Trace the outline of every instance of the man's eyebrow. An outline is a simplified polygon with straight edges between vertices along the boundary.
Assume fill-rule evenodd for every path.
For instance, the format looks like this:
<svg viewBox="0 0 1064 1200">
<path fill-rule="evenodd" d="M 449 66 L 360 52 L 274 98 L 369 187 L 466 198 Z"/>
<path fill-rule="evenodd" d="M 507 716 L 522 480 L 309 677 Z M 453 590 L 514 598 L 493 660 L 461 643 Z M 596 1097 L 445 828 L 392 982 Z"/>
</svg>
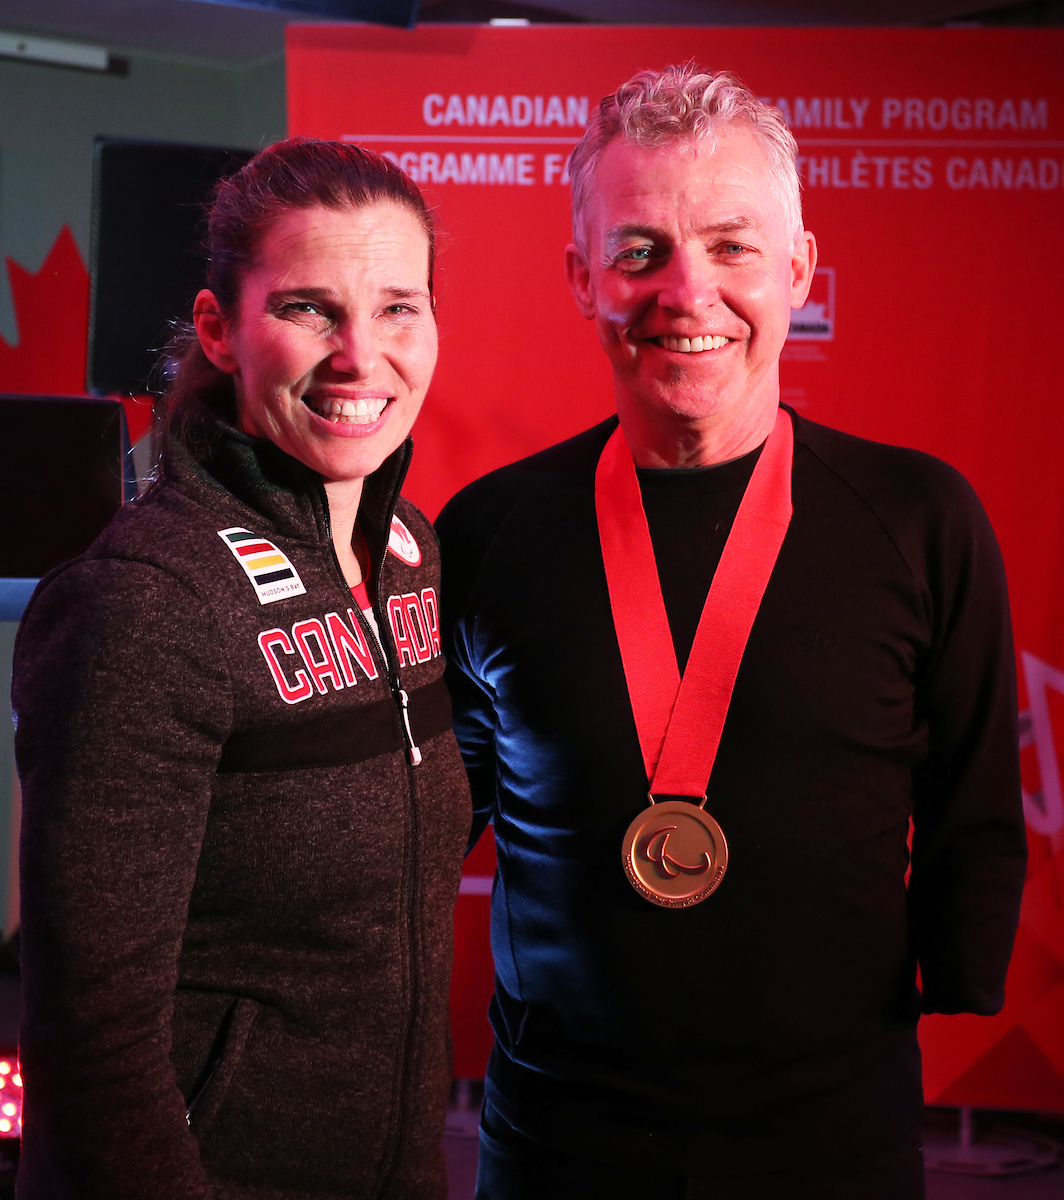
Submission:
<svg viewBox="0 0 1064 1200">
<path fill-rule="evenodd" d="M 632 223 L 617 226 L 607 231 L 604 240 L 607 246 L 617 245 L 633 239 L 643 238 L 649 240 L 655 240 L 662 236 L 662 230 L 655 226 Z M 726 234 L 761 229 L 760 223 L 751 216 L 738 215 L 700 227 L 699 233 L 703 235 L 709 233 Z"/>
<path fill-rule="evenodd" d="M 762 224 L 752 217 L 741 215 L 703 227 L 703 232 L 729 233 L 760 229 Z"/>
<path fill-rule="evenodd" d="M 624 224 L 608 230 L 604 239 L 607 244 L 614 244 L 637 238 L 653 239 L 660 236 L 661 231 L 653 226 L 636 224 Z"/>
</svg>

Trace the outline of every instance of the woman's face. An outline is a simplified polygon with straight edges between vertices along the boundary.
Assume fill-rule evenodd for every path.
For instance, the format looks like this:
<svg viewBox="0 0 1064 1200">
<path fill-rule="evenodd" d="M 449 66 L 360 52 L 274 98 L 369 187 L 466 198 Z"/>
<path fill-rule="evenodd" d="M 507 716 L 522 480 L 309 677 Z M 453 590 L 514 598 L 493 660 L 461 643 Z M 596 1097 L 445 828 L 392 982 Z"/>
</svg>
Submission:
<svg viewBox="0 0 1064 1200">
<path fill-rule="evenodd" d="M 225 320 L 209 313 L 217 307 L 209 291 L 197 298 L 197 330 L 208 358 L 234 378 L 240 428 L 267 439 L 323 476 L 325 483 L 359 482 L 372 472 L 405 440 L 419 411 L 437 359 L 437 332 L 428 284 L 428 237 L 415 215 L 400 205 L 384 200 L 362 208 L 338 211 L 322 207 L 290 210 L 271 225 L 262 242 L 256 264 L 244 275 L 235 314 Z"/>
</svg>

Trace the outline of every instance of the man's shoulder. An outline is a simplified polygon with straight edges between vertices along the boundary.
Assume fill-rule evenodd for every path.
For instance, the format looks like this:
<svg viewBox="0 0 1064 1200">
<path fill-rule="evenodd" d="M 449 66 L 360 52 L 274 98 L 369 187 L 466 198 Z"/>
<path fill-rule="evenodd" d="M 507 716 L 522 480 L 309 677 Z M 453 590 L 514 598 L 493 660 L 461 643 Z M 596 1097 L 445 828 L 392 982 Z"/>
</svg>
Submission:
<svg viewBox="0 0 1064 1200">
<path fill-rule="evenodd" d="M 795 438 L 821 465 L 840 479 L 864 502 L 882 516 L 909 514 L 935 518 L 967 511 L 982 515 L 982 507 L 970 484 L 958 470 L 941 459 L 920 450 L 871 440 L 799 417 L 795 421 Z"/>
<path fill-rule="evenodd" d="M 547 500 L 551 492 L 566 488 L 590 486 L 601 450 L 617 423 L 616 417 L 611 417 L 590 429 L 536 453 L 490 472 L 460 490 L 445 506 L 435 523 L 442 538 L 476 536 L 478 532 L 489 536 L 503 524 L 512 512 L 535 495 Z"/>
</svg>

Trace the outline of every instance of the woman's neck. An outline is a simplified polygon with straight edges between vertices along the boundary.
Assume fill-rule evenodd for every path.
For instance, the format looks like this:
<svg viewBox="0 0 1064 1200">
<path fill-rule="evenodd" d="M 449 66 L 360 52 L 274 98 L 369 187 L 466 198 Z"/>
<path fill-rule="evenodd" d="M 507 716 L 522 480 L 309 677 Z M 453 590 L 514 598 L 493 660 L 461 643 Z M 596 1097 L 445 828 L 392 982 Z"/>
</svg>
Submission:
<svg viewBox="0 0 1064 1200">
<path fill-rule="evenodd" d="M 364 581 L 368 574 L 369 566 L 363 540 L 353 537 L 363 488 L 363 479 L 324 484 L 329 510 L 334 549 L 342 572 L 349 586 L 355 586 Z"/>
</svg>

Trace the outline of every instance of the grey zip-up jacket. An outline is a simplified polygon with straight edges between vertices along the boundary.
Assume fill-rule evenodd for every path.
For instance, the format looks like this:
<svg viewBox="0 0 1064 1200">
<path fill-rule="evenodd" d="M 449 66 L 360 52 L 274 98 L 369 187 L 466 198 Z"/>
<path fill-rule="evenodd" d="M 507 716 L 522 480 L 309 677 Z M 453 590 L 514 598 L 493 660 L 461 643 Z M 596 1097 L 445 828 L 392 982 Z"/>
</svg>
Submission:
<svg viewBox="0 0 1064 1200">
<path fill-rule="evenodd" d="M 24 616 L 16 646 L 13 696 L 24 810 L 22 852 L 25 1125 L 18 1195 L 24 1200 L 276 1200 L 444 1197 L 446 1189 L 440 1142 L 450 1075 L 447 1022 L 452 916 L 469 819 L 468 788 L 453 738 L 439 652 L 437 544 L 430 526 L 398 493 L 411 451 L 404 445 L 367 481 L 359 516 L 376 569 L 375 615 L 384 653 L 351 597 L 334 556 L 320 477 L 267 442 L 244 435 L 204 414 L 198 454 L 171 441 L 161 481 L 124 509 L 88 552 L 45 577 Z"/>
</svg>

